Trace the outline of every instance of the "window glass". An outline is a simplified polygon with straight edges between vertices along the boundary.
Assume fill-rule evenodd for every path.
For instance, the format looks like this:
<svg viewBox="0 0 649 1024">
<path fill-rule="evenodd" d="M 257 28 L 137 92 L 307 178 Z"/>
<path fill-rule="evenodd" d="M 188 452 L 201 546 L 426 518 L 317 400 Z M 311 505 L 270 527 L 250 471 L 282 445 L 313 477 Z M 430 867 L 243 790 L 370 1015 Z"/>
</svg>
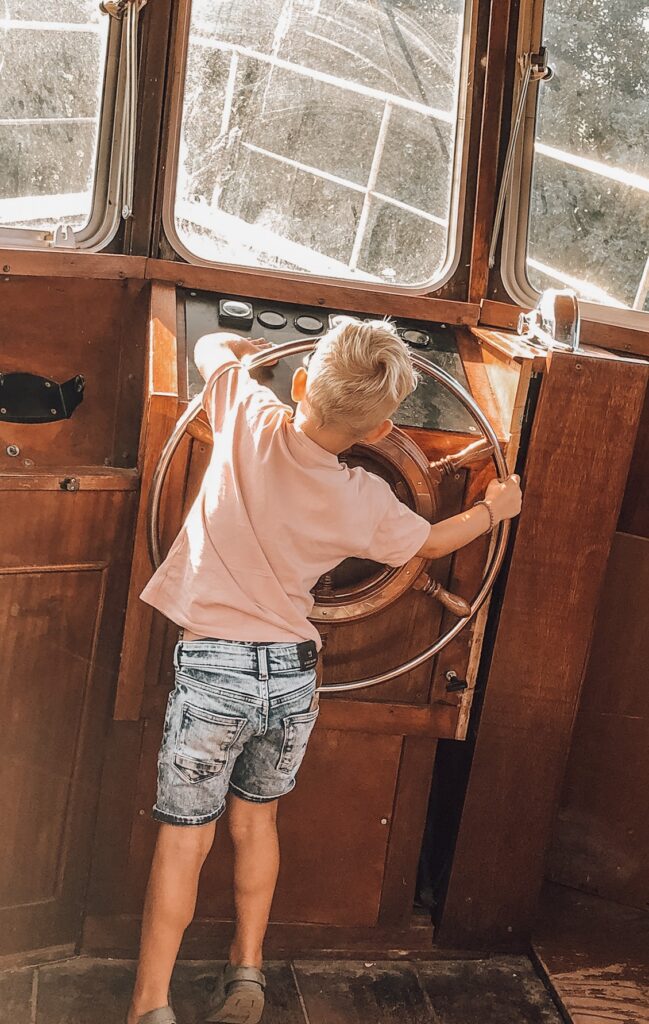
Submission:
<svg viewBox="0 0 649 1024">
<path fill-rule="evenodd" d="M 574 287 L 584 299 L 638 309 L 649 309 L 649 64 L 649 5 L 646 0 L 545 0 L 544 38 L 556 77 L 540 87 L 529 225 L 528 279 L 536 290 L 564 285 Z"/>
<path fill-rule="evenodd" d="M 102 90 L 110 19 L 99 12 L 98 0 L 2 0 L 0 7 L 0 183 L 0 225 L 44 229 L 64 223 L 78 229 L 90 220 L 97 150 Z"/>
<path fill-rule="evenodd" d="M 445 262 L 453 227 L 450 220 L 464 14 L 464 0 L 265 0 L 195 0 L 192 4 L 175 206 L 175 231 L 188 252 L 207 260 L 398 284 L 413 284 L 432 280 Z"/>
</svg>

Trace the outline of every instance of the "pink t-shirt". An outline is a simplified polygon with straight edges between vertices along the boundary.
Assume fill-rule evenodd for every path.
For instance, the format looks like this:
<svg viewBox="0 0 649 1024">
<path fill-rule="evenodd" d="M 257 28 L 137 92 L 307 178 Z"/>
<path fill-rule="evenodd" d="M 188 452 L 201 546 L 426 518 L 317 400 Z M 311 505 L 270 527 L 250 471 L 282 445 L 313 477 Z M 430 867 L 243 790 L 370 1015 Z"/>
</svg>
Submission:
<svg viewBox="0 0 649 1024">
<path fill-rule="evenodd" d="M 307 620 L 314 604 L 311 589 L 321 575 L 352 555 L 399 567 L 420 550 L 428 536 L 430 524 L 398 500 L 384 480 L 360 468 L 350 469 L 293 425 L 291 411 L 269 389 L 255 382 L 241 364 L 226 350 L 223 362 L 208 381 L 203 402 L 215 435 L 213 453 L 197 497 L 169 553 L 140 596 L 180 626 L 200 636 L 242 641 L 291 642 L 312 639 L 321 646 L 318 630 Z"/>
</svg>

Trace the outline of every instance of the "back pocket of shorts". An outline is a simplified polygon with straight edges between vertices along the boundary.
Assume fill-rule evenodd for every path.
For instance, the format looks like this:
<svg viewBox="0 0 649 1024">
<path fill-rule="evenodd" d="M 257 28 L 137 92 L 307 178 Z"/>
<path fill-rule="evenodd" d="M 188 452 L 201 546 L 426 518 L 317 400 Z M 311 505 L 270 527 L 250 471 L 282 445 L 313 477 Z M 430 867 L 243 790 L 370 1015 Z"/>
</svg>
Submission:
<svg viewBox="0 0 649 1024">
<path fill-rule="evenodd" d="M 287 774 L 293 774 L 299 767 L 304 756 L 309 739 L 319 713 L 319 707 L 316 710 L 288 716 L 283 719 L 283 730 L 284 734 L 282 748 L 277 766 L 278 770 Z"/>
<path fill-rule="evenodd" d="M 185 782 L 199 783 L 210 779 L 222 773 L 226 767 L 231 750 L 241 734 L 246 723 L 246 719 L 218 714 L 185 702 L 182 706 L 181 722 L 173 757 L 174 766 Z"/>
</svg>

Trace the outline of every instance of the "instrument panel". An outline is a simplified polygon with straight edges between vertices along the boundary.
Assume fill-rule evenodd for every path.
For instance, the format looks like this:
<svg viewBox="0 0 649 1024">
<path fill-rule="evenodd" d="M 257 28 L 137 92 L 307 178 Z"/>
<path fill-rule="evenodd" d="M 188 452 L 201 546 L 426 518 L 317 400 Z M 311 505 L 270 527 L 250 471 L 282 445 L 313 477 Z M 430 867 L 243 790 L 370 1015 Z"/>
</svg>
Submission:
<svg viewBox="0 0 649 1024">
<path fill-rule="evenodd" d="M 251 298 L 247 299 L 225 295 L 185 290 L 178 293 L 184 306 L 185 334 L 187 345 L 187 396 L 192 399 L 202 388 L 203 382 L 191 358 L 195 344 L 200 337 L 217 329 L 229 329 L 247 338 L 263 338 L 277 345 L 301 337 L 318 337 L 328 330 L 334 317 L 342 311 Z M 471 434 L 477 434 L 477 429 L 470 415 L 448 391 L 431 379 L 426 377 L 421 379 L 416 391 L 402 403 L 395 418 L 396 425 Z M 418 354 L 447 371 L 466 389 L 470 390 L 457 344 L 454 329 L 448 326 L 392 317 L 402 338 Z M 256 379 L 272 389 L 284 403 L 291 405 L 290 384 L 293 372 L 301 364 L 302 356 L 282 359 L 276 367 L 261 369 L 255 373 Z M 382 319 L 381 315 L 347 314 L 356 315 L 361 319 Z"/>
</svg>

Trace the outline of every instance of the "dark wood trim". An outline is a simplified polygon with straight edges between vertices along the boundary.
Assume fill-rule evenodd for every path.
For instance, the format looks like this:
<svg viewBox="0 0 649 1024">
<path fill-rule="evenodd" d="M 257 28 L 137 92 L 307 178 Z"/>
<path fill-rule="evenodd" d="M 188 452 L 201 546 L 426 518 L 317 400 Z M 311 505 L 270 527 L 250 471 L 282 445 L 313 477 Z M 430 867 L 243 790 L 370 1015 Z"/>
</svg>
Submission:
<svg viewBox="0 0 649 1024">
<path fill-rule="evenodd" d="M 148 260 L 146 272 L 147 277 L 153 280 L 172 282 L 178 286 L 245 296 L 250 296 L 358 312 L 387 314 L 431 322 L 435 321 L 450 324 L 478 324 L 480 305 L 428 297 L 403 291 L 399 292 L 375 291 L 342 283 L 286 279 L 262 272 L 176 263 L 166 260 Z"/>
<path fill-rule="evenodd" d="M 396 810 L 392 819 L 390 835 L 386 859 L 379 916 L 379 927 L 406 927 L 412 915 L 420 853 L 419 844 L 412 841 L 413 837 L 423 835 L 425 826 L 436 751 L 437 741 L 422 737 L 404 739 L 394 804 Z M 417 785 L 413 788 L 411 780 L 417 780 Z"/>
<path fill-rule="evenodd" d="M 161 168 L 160 157 L 163 113 L 165 98 L 169 44 L 174 7 L 172 0 L 157 0 L 147 5 L 142 14 L 142 30 L 140 48 L 142 64 L 140 70 L 138 124 L 133 217 L 124 225 L 124 247 L 128 253 L 147 257 L 152 251 L 158 180 Z"/>
<path fill-rule="evenodd" d="M 137 470 L 116 468 L 66 466 L 49 468 L 45 471 L 41 470 L 18 470 L 14 473 L 0 471 L 0 491 L 10 491 L 27 490 L 31 491 L 58 490 L 72 490 L 67 486 L 63 486 L 64 481 L 75 480 L 78 484 L 78 490 L 91 491 L 105 490 L 120 491 L 136 490 L 139 485 L 139 474 Z"/>
<path fill-rule="evenodd" d="M 466 110 L 469 128 L 466 146 L 464 177 L 464 199 L 458 244 L 459 251 L 455 270 L 447 282 L 429 293 L 440 298 L 466 300 L 469 287 L 471 250 L 473 237 L 473 220 L 477 194 L 477 167 L 480 149 L 481 121 L 483 108 L 487 58 L 487 45 L 489 29 L 489 4 L 473 0 L 471 43 L 467 67 L 469 95 Z"/>
<path fill-rule="evenodd" d="M 515 530 L 513 552 L 503 593 L 475 749 L 442 919 L 437 936 L 445 947 L 515 947 L 528 938 L 544 868 L 544 860 L 565 767 L 598 599 L 620 506 L 646 386 L 648 366 L 635 361 L 601 357 L 597 354 L 555 352 L 544 377 L 525 470 L 523 510 Z"/>
<path fill-rule="evenodd" d="M 142 483 L 135 532 L 134 550 L 114 715 L 115 719 L 138 720 L 145 682 L 149 640 L 154 610 L 140 600 L 139 595 L 153 572 L 148 553 L 147 536 L 148 498 L 159 455 L 175 424 L 179 411 L 176 336 L 176 299 L 174 286 L 156 284 L 152 287 L 147 362 L 145 374 L 146 399 L 139 446 L 139 461 Z"/>
<path fill-rule="evenodd" d="M 145 721 L 113 722 L 107 737 L 92 860 L 92 870 L 86 900 L 86 912 L 102 914 L 122 912 L 128 908 L 128 896 L 122 881 L 127 877 L 131 832 L 136 813 L 137 789 L 134 783 L 138 775 Z"/>
<path fill-rule="evenodd" d="M 646 331 L 631 328 L 621 325 L 616 325 L 586 320 L 582 321 L 581 336 L 583 342 L 593 346 L 617 351 L 631 355 L 639 355 L 649 357 L 649 324 Z"/>
<path fill-rule="evenodd" d="M 423 738 L 444 737 L 452 738 L 455 734 L 457 715 L 457 706 L 452 702 L 445 704 L 439 703 L 419 707 L 406 704 L 373 702 L 358 700 L 332 700 L 325 698 L 321 703 L 319 721 L 322 728 L 336 730 L 365 732 L 419 737 Z"/>
<path fill-rule="evenodd" d="M 506 443 L 509 433 L 502 421 L 503 410 L 494 393 L 484 362 L 480 347 L 469 330 L 459 329 L 456 333 L 456 341 L 471 393 L 493 427 L 500 442 Z"/>
<path fill-rule="evenodd" d="M 479 302 L 486 296 L 490 271 L 488 260 L 499 179 L 498 173 L 500 140 L 503 129 L 502 121 L 504 89 L 507 78 L 511 72 L 506 63 L 511 5 L 509 0 L 491 3 L 489 33 L 487 51 L 487 67 L 481 129 L 481 143 L 477 171 L 477 190 L 472 247 L 470 261 L 469 302 Z"/>
<path fill-rule="evenodd" d="M 449 954 L 433 948 L 432 940 L 433 932 L 428 915 L 412 915 L 409 927 L 391 928 L 352 927 L 348 928 L 299 923 L 287 924 L 271 922 L 265 940 L 265 951 L 268 958 L 281 959 L 308 954 L 318 957 L 334 955 L 359 959 L 414 956 L 423 959 L 447 959 Z M 134 915 L 114 915 L 106 918 L 90 915 L 85 918 L 81 952 L 85 955 L 105 955 L 130 958 L 136 955 L 141 920 Z M 192 922 L 187 930 L 180 951 L 180 959 L 210 959 L 227 956 L 233 930 L 232 921 L 206 919 Z"/>
<path fill-rule="evenodd" d="M 2 276 L 24 276 L 111 279 L 145 279 L 146 258 L 139 256 L 52 251 L 44 251 L 0 248 L 0 269 Z"/>
<path fill-rule="evenodd" d="M 7 972 L 29 967 L 35 967 L 62 960 L 75 957 L 77 952 L 76 943 L 69 943 L 36 949 L 31 951 L 8 955 L 0 957 L 0 972 Z"/>
</svg>

